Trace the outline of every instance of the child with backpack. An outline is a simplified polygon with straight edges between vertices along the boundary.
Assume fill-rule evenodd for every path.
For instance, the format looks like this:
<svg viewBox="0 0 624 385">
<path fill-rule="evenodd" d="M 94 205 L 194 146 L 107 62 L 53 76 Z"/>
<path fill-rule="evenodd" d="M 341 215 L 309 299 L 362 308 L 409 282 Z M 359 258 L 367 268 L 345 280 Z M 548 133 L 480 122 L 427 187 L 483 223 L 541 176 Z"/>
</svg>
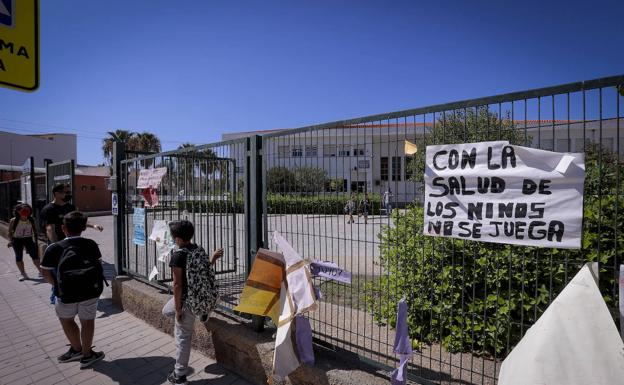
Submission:
<svg viewBox="0 0 624 385">
<path fill-rule="evenodd" d="M 102 292 L 105 281 L 101 258 L 101 253 L 96 242 L 90 239 L 82 238 L 81 233 L 86 229 L 87 217 L 80 212 L 74 211 L 64 215 L 62 229 L 67 238 L 52 244 L 46 249 L 41 265 L 44 277 L 54 288 L 57 298 L 55 309 L 65 334 L 70 344 L 69 350 L 57 358 L 60 363 L 80 361 L 80 368 L 83 369 L 104 358 L 104 353 L 92 351 L 92 346 L 94 331 L 94 321 L 96 314 L 98 299 Z M 77 315 L 80 321 L 80 329 L 74 320 Z"/>
<path fill-rule="evenodd" d="M 165 305 L 162 310 L 163 315 L 170 318 L 175 318 L 174 332 L 176 344 L 176 361 L 174 369 L 168 376 L 168 381 L 173 384 L 186 384 L 186 378 L 190 354 L 195 317 L 205 322 L 216 305 L 218 298 L 218 290 L 215 277 L 214 262 L 223 255 L 223 249 L 215 250 L 210 258 L 202 247 L 190 242 L 194 235 L 194 225 L 187 220 L 169 222 L 170 233 L 177 247 L 171 254 L 169 265 L 172 269 L 173 283 L 173 297 Z"/>
<path fill-rule="evenodd" d="M 20 204 L 15 207 L 14 216 L 9 223 L 9 232 L 8 236 L 9 240 L 7 247 L 11 247 L 14 249 L 16 264 L 21 274 L 18 281 L 23 281 L 28 278 L 24 267 L 23 256 L 24 248 L 30 256 L 36 268 L 40 272 L 40 264 L 38 248 L 37 233 L 34 218 L 31 216 L 33 211 L 31 206 L 27 204 Z"/>
</svg>

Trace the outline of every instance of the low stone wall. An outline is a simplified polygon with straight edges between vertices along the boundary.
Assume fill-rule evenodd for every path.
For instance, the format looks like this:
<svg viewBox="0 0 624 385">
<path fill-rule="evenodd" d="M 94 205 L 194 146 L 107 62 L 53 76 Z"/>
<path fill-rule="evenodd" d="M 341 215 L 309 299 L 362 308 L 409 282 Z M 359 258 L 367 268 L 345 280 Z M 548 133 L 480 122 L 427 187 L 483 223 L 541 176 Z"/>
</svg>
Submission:
<svg viewBox="0 0 624 385">
<path fill-rule="evenodd" d="M 274 344 L 273 331 L 254 332 L 249 324 L 222 313 L 215 313 L 206 324 L 196 321 L 193 347 L 254 384 L 265 385 L 271 372 Z M 355 360 L 346 359 L 343 353 L 339 359 L 335 353 L 316 350 L 316 365 L 312 367 L 303 366 L 293 372 L 285 382 L 274 381 L 275 384 L 309 385 L 388 385 L 388 377 L 369 366 Z M 174 322 L 161 315 L 161 309 L 171 296 L 149 285 L 125 276 L 118 276 L 113 282 L 112 289 L 114 302 L 124 310 L 129 312 L 156 328 L 168 333 L 172 333 Z"/>
</svg>

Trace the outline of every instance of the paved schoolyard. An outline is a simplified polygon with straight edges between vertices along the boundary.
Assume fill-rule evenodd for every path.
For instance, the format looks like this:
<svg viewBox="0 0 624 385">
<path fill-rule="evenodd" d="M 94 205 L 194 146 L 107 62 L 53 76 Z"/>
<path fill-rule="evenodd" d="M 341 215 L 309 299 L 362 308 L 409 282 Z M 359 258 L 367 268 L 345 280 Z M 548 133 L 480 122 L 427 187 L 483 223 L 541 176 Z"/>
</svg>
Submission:
<svg viewBox="0 0 624 385">
<path fill-rule="evenodd" d="M 25 261 L 29 275 L 35 279 L 19 282 L 12 249 L 7 248 L 6 239 L 0 238 L 0 384 L 14 385 L 29 384 L 167 384 L 166 377 L 174 365 L 174 341 L 172 337 L 153 328 L 129 314 L 121 311 L 112 304 L 110 297 L 110 289 L 106 289 L 98 306 L 94 344 L 96 350 L 103 350 L 106 354 L 105 360 L 96 363 L 91 369 L 80 370 L 78 362 L 62 364 L 56 363 L 56 357 L 67 350 L 67 342 L 53 308 L 49 303 L 50 286 L 39 279 L 29 257 L 25 256 Z M 221 385 L 228 384 L 244 385 L 249 384 L 202 354 L 192 351 L 191 364 L 195 371 L 188 383 Z M 112 262 L 112 242 L 107 240 L 112 232 L 110 217 L 92 218 L 93 223 L 101 223 L 108 227 L 106 232 L 100 234 L 90 230 L 84 235 L 93 237 L 100 245 L 106 262 Z M 112 265 L 106 264 L 107 275 L 113 275 Z"/>
</svg>

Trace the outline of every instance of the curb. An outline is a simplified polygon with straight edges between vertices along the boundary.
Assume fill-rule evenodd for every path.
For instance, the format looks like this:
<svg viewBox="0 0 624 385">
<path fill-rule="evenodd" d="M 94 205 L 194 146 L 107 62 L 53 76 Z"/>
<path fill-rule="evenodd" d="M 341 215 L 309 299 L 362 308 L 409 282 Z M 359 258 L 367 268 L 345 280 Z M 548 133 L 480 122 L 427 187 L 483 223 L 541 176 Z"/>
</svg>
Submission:
<svg viewBox="0 0 624 385">
<path fill-rule="evenodd" d="M 219 312 L 212 315 L 209 321 L 203 324 L 196 320 L 194 327 L 193 348 L 214 359 L 220 364 L 254 384 L 266 385 L 272 369 L 274 345 L 273 329 L 258 333 L 254 332 L 247 321 L 242 321 L 233 315 Z M 285 381 L 272 381 L 276 385 L 310 385 L 314 384 L 325 385 L 387 385 L 389 380 L 387 375 L 359 361 L 350 353 L 324 351 L 315 346 L 316 363 L 314 367 L 303 366 L 294 371 Z M 155 288 L 126 276 L 118 276 L 112 283 L 113 302 L 122 309 L 160 330 L 169 334 L 173 333 L 173 321 L 161 316 L 161 309 L 171 296 Z"/>
</svg>

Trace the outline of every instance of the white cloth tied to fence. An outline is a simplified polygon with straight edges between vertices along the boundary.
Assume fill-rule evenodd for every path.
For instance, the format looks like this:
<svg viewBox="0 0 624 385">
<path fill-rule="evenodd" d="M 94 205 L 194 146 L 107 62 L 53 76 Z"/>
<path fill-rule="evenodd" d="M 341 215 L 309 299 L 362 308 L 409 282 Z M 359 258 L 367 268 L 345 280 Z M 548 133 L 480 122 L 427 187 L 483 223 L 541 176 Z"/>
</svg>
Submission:
<svg viewBox="0 0 624 385">
<path fill-rule="evenodd" d="M 598 288 L 596 275 L 590 269 L 593 264 L 587 263 L 550 305 L 503 362 L 499 376 L 499 385 L 612 385 L 624 383 L 624 346 L 614 322 Z M 597 272 L 597 262 L 593 266 Z"/>
<path fill-rule="evenodd" d="M 408 307 L 405 298 L 402 298 L 397 305 L 397 316 L 395 342 L 393 351 L 399 355 L 400 360 L 398 368 L 393 371 L 391 375 L 391 385 L 402 385 L 406 384 L 407 378 L 406 371 L 408 363 L 412 356 L 413 352 L 409 335 L 408 320 Z"/>
<path fill-rule="evenodd" d="M 285 260 L 286 279 L 281 283 L 280 300 L 280 312 L 275 344 L 273 367 L 273 374 L 279 377 L 284 378 L 300 366 L 304 362 L 313 362 L 313 357 L 310 357 L 312 341 L 311 330 L 303 325 L 302 329 L 297 331 L 295 335 L 296 347 L 293 343 L 293 331 L 296 327 L 295 319 L 302 314 L 316 309 L 317 302 L 309 268 L 309 263 L 303 260 L 299 255 L 279 232 L 273 232 L 273 240 L 282 252 Z"/>
</svg>

